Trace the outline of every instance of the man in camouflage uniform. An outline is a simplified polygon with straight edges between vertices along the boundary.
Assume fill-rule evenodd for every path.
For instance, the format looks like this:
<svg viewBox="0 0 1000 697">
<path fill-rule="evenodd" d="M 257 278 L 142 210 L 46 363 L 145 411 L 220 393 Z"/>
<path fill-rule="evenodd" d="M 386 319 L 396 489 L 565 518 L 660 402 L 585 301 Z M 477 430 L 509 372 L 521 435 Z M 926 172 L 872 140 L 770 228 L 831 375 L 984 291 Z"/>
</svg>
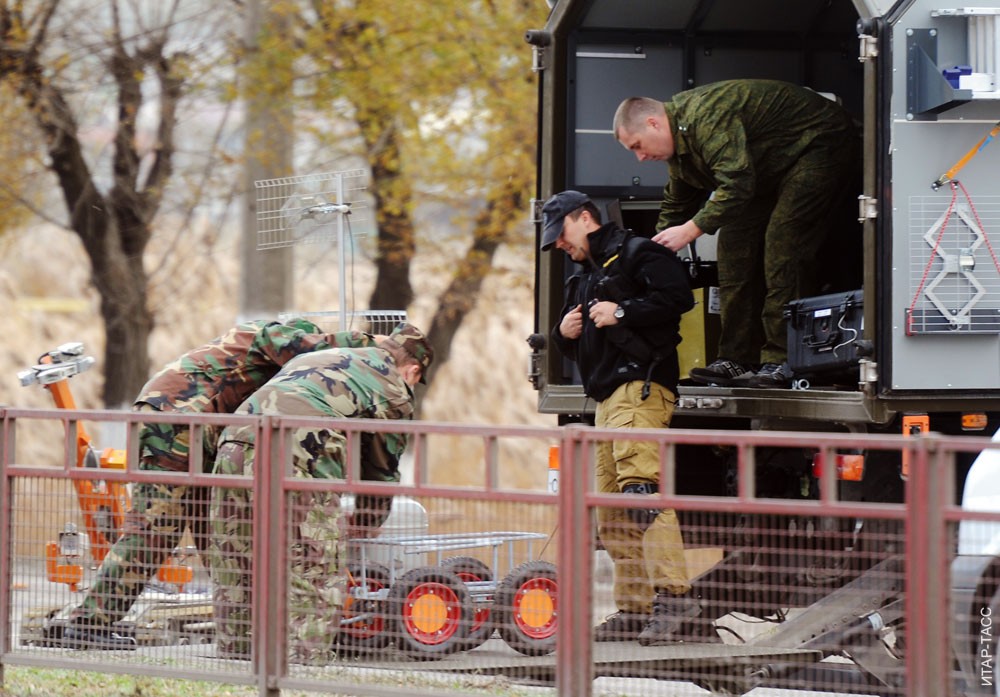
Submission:
<svg viewBox="0 0 1000 697">
<path fill-rule="evenodd" d="M 824 248 L 829 242 L 835 211 L 848 202 L 859 166 L 860 142 L 850 114 L 836 103 L 809 89 L 773 80 L 731 80 L 683 91 L 665 103 L 645 97 L 626 98 L 616 112 L 613 125 L 615 137 L 640 160 L 664 160 L 670 169 L 654 240 L 677 252 L 703 234 L 719 231 L 718 258 L 721 322 L 718 359 L 709 366 L 691 369 L 691 379 L 706 384 L 788 387 L 791 376 L 787 366 L 787 332 L 783 312 L 788 301 L 817 294 Z"/>
<path fill-rule="evenodd" d="M 313 417 L 390 419 L 410 419 L 414 408 L 412 388 L 422 379 L 433 358 L 433 350 L 419 328 L 403 323 L 375 347 L 320 351 L 295 358 L 241 406 L 236 413 Z M 292 659 L 310 663 L 327 661 L 336 636 L 346 587 L 343 540 L 345 528 L 377 528 L 389 513 L 391 497 L 359 496 L 350 525 L 342 521 L 339 495 L 332 492 L 311 491 L 291 493 L 289 504 L 288 628 Z M 228 658 L 250 658 L 252 651 L 253 502 L 249 488 L 216 488 L 211 495 L 211 548 L 208 557 L 213 582 L 218 656 Z M 333 428 L 303 428 L 291 433 L 291 456 L 295 477 L 342 479 L 348 461 L 346 434 Z M 406 434 L 364 432 L 361 436 L 361 478 L 367 480 L 399 482 L 398 462 L 407 445 Z M 214 474 L 253 475 L 255 428 L 227 426 L 220 439 Z"/>
<path fill-rule="evenodd" d="M 179 357 L 149 380 L 132 408 L 137 411 L 189 413 L 231 413 L 291 359 L 300 354 L 337 347 L 364 347 L 374 344 L 373 336 L 359 332 L 322 333 L 316 325 L 301 318 L 284 323 L 273 321 L 244 322 L 216 339 Z M 134 639 L 116 634 L 110 626 L 124 617 L 149 580 L 176 547 L 186 526 L 190 527 L 196 547 L 203 553 L 207 546 L 208 489 L 183 485 L 142 483 L 135 487 L 132 509 L 127 515 L 123 532 L 102 563 L 96 581 L 72 616 L 73 622 L 64 632 L 64 645 L 75 648 L 124 649 L 136 647 Z M 139 430 L 139 470 L 188 472 L 190 432 L 187 424 L 144 423 Z M 217 432 L 208 427 L 203 431 L 202 468 L 208 472 L 215 461 Z"/>
</svg>

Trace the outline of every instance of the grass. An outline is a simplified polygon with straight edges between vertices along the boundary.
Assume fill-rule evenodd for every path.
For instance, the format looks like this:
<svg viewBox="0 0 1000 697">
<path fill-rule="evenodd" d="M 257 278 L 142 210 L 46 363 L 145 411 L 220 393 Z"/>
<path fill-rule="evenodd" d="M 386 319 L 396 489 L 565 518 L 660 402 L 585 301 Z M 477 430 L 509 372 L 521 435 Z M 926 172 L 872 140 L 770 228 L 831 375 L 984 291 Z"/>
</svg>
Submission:
<svg viewBox="0 0 1000 697">
<path fill-rule="evenodd" d="M 89 697 L 94 694 L 103 697 L 255 697 L 259 694 L 256 687 L 202 681 L 170 679 L 81 671 L 14 666 L 5 666 L 4 671 L 4 682 L 0 689 L 0 697 Z M 474 690 L 484 696 L 535 697 L 554 694 L 553 689 L 511 685 L 503 677 L 477 682 L 469 678 L 458 677 L 449 688 Z M 281 690 L 282 697 L 339 697 L 330 693 L 305 692 L 296 690 Z"/>
<path fill-rule="evenodd" d="M 88 697 L 95 694 L 104 697 L 257 697 L 257 687 L 189 680 L 181 680 L 79 671 L 49 669 L 15 666 L 6 666 L 4 670 L 5 681 L 0 690 L 0 697 Z M 330 693 L 319 693 L 283 690 L 282 697 L 331 697 Z"/>
<path fill-rule="evenodd" d="M 172 680 L 158 678 L 66 670 L 44 669 L 8 665 L 4 670 L 4 683 L 0 690 L 0 697 L 80 697 L 84 695 L 100 695 L 108 697 L 254 697 L 258 694 L 255 688 L 247 686 L 236 686 L 198 681 Z"/>
</svg>

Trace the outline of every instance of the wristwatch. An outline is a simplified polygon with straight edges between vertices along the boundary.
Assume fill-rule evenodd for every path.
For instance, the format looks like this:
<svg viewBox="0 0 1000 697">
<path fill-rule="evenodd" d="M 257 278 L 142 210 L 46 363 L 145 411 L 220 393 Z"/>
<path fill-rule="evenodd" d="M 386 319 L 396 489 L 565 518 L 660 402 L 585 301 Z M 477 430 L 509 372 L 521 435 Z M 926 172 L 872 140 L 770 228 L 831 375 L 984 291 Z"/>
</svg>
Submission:
<svg viewBox="0 0 1000 697">
<path fill-rule="evenodd" d="M 613 315 L 617 320 L 622 320 L 625 316 L 625 309 L 620 304 L 614 312 Z"/>
</svg>

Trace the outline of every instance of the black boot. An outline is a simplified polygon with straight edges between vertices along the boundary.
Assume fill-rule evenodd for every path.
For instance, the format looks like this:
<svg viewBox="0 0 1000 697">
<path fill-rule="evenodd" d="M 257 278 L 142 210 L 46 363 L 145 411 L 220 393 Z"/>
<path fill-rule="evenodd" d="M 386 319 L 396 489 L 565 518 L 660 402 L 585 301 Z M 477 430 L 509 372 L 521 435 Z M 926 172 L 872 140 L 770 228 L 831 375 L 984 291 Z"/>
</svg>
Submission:
<svg viewBox="0 0 1000 697">
<path fill-rule="evenodd" d="M 620 642 L 636 640 L 648 619 L 648 615 L 619 611 L 594 628 L 593 635 L 593 642 Z"/>
<path fill-rule="evenodd" d="M 107 650 L 134 650 L 138 647 L 136 640 L 132 637 L 119 634 L 104 625 L 77 623 L 72 623 L 63 630 L 62 647 L 84 650 L 88 649 Z"/>
<path fill-rule="evenodd" d="M 676 636 L 685 623 L 701 614 L 701 606 L 698 600 L 689 596 L 679 596 L 659 591 L 654 599 L 652 615 L 637 639 L 641 646 L 656 646 L 675 642 L 680 638 Z"/>
</svg>

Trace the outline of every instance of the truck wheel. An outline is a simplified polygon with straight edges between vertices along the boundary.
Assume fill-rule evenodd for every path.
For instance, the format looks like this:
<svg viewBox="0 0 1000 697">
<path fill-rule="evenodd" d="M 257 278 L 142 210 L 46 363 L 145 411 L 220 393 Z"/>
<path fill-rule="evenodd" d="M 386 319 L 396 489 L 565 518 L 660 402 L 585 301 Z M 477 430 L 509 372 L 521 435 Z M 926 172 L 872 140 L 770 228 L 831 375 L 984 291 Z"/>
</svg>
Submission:
<svg viewBox="0 0 1000 697">
<path fill-rule="evenodd" d="M 391 638 L 386 623 L 386 600 L 375 597 L 368 597 L 367 594 L 374 594 L 388 587 L 390 582 L 390 572 L 384 565 L 368 562 L 363 567 L 358 562 L 347 565 L 350 576 L 348 583 L 348 593 L 339 628 L 338 641 L 342 647 L 352 651 L 365 652 L 382 649 L 387 646 Z"/>
<path fill-rule="evenodd" d="M 406 573 L 393 584 L 389 593 L 389 608 L 399 651 L 413 658 L 420 659 L 439 658 L 462 649 L 468 637 L 473 620 L 473 608 L 470 596 L 465 585 L 455 573 L 438 567 L 418 567 Z"/>
<path fill-rule="evenodd" d="M 558 615 L 558 592 L 556 566 L 548 562 L 537 560 L 524 563 L 512 570 L 498 586 L 494 602 L 494 610 L 497 617 L 496 621 L 501 637 L 513 649 L 523 654 L 531 656 L 548 654 L 555 650 Z"/>
<path fill-rule="evenodd" d="M 493 599 L 493 593 L 486 594 L 474 594 L 470 592 L 474 609 L 473 620 L 468 639 L 465 643 L 463 650 L 471 650 L 483 644 L 492 636 L 494 628 L 491 616 L 490 604 Z M 446 558 L 439 566 L 456 574 L 463 583 L 488 582 L 493 582 L 493 574 L 489 566 L 477 558 L 465 556 Z"/>
<path fill-rule="evenodd" d="M 47 647 L 58 648 L 63 646 L 63 632 L 67 623 L 65 620 L 61 621 L 55 620 L 60 609 L 55 609 L 48 613 L 42 628 L 42 640 L 38 645 L 42 647 Z"/>
</svg>

